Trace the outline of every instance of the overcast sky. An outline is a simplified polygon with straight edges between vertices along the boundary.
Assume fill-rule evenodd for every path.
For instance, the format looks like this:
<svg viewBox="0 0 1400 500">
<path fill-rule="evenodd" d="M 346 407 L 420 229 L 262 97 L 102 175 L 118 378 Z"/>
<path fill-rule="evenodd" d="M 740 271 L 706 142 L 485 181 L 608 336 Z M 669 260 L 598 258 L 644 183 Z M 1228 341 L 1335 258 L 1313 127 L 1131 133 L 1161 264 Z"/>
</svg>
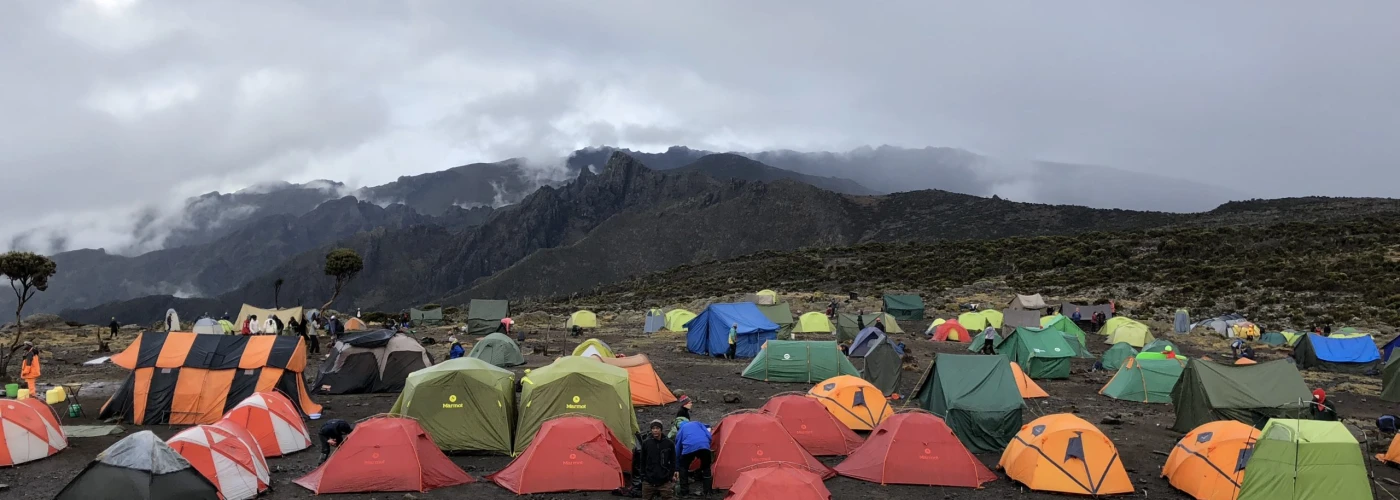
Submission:
<svg viewBox="0 0 1400 500">
<path fill-rule="evenodd" d="M 1098 164 L 1229 184 L 1258 197 L 1317 194 L 1400 196 L 1400 1 L 1157 2 L 775 1 L 319 1 L 52 0 L 0 3 L 0 184 L 7 202 L 0 216 L 0 246 L 28 228 L 75 228 L 75 246 L 111 245 L 129 232 L 128 215 L 142 205 L 169 206 L 200 191 L 236 189 L 259 181 L 328 178 L 362 186 L 475 161 L 557 157 L 582 146 L 606 144 L 656 150 L 674 144 L 717 150 L 846 150 L 859 145 L 952 146 L 994 155 Z"/>
</svg>

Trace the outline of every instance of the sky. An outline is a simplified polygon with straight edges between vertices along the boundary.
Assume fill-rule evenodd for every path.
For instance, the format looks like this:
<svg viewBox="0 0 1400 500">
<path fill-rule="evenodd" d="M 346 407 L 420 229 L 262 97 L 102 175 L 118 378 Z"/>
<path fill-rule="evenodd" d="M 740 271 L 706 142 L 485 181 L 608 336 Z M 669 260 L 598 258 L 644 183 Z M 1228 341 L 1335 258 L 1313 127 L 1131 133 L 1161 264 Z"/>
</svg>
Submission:
<svg viewBox="0 0 1400 500">
<path fill-rule="evenodd" d="M 139 215 L 179 225 L 179 207 L 187 196 L 274 181 L 334 179 L 357 187 L 473 162 L 525 157 L 547 163 L 583 146 L 607 144 L 653 151 L 677 144 L 708 150 L 847 150 L 863 145 L 950 146 L 997 156 L 1094 164 L 1231 186 L 1252 196 L 1400 196 L 1400 29 L 1400 3 L 1388 0 L 1229 2 L 940 1 L 668 2 L 629 0 L 500 2 L 475 0 L 317 1 L 54 0 L 0 3 L 0 66 L 0 189 L 7 203 L 0 215 L 0 251 L 22 234 L 61 234 L 61 248 L 122 245 Z"/>
</svg>

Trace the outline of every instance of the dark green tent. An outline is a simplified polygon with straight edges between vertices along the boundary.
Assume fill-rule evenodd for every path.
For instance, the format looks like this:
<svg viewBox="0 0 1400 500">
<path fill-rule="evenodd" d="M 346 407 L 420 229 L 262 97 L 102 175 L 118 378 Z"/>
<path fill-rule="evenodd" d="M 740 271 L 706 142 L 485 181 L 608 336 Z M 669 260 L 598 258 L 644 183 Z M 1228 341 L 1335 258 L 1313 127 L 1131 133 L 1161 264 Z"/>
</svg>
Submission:
<svg viewBox="0 0 1400 500">
<path fill-rule="evenodd" d="M 972 352 L 981 352 L 984 344 L 986 341 L 985 330 L 978 332 L 968 332 L 972 337 L 968 350 Z M 1003 339 L 1002 335 L 994 330 L 993 346 L 994 346 L 1000 343 Z"/>
<path fill-rule="evenodd" d="M 1380 398 L 1385 401 L 1400 403 L 1400 361 L 1400 356 L 1389 362 L 1385 367 L 1382 373 L 1382 390 Z"/>
<path fill-rule="evenodd" d="M 914 404 L 944 419 L 965 446 L 974 453 L 1000 452 L 1015 436 L 1022 425 L 1022 397 L 1009 364 L 1001 356 L 938 354 L 916 387 L 911 397 Z"/>
<path fill-rule="evenodd" d="M 794 318 L 788 303 L 784 302 L 770 305 L 758 305 L 760 312 L 771 321 L 779 326 L 777 333 L 779 338 L 789 337 L 794 328 Z"/>
<path fill-rule="evenodd" d="M 1072 357 L 1083 359 L 1098 359 L 1091 351 L 1089 351 L 1085 345 L 1080 344 L 1080 339 L 1070 334 L 1061 333 L 1061 335 L 1074 353 Z"/>
<path fill-rule="evenodd" d="M 1290 360 L 1278 360 L 1250 365 L 1224 365 L 1202 360 L 1192 360 L 1186 366 L 1171 393 L 1176 418 L 1172 431 L 1187 432 L 1205 423 L 1220 420 L 1235 420 L 1261 428 L 1269 418 L 1307 418 L 1307 404 L 1312 396 L 1299 371 Z"/>
<path fill-rule="evenodd" d="M 504 300 L 495 300 L 473 299 L 470 303 L 468 312 L 467 325 L 469 333 L 476 335 L 485 335 L 496 331 L 500 328 L 502 319 L 509 316 L 509 302 Z"/>
<path fill-rule="evenodd" d="M 1127 359 L 1136 357 L 1138 352 L 1133 346 L 1127 343 L 1120 342 L 1115 344 L 1103 353 L 1101 364 L 1103 369 L 1111 371 L 1117 371 L 1124 363 Z"/>
<path fill-rule="evenodd" d="M 1164 339 L 1158 339 L 1149 343 L 1142 348 L 1141 352 L 1164 352 L 1165 347 L 1171 346 L 1172 350 L 1180 353 L 1180 349 L 1175 344 L 1168 340 Z"/>
<path fill-rule="evenodd" d="M 1069 318 L 1061 314 L 1057 314 L 1047 321 L 1044 319 L 1042 329 L 1058 331 L 1063 334 L 1072 336 L 1076 338 L 1081 347 L 1086 346 L 1086 334 Z"/>
<path fill-rule="evenodd" d="M 741 376 L 751 379 L 772 382 L 794 382 L 815 383 L 840 375 L 860 376 L 860 373 L 842 353 L 835 341 L 793 341 L 769 340 L 743 371 Z"/>
<path fill-rule="evenodd" d="M 420 423 L 437 446 L 443 450 L 466 451 L 487 451 L 511 454 L 512 432 L 516 406 L 513 373 L 475 358 L 458 358 L 413 372 L 407 377 L 403 391 L 388 413 L 412 417 Z"/>
<path fill-rule="evenodd" d="M 1171 403 L 1171 393 L 1187 362 L 1186 358 L 1179 357 L 1175 359 L 1143 359 L 1129 358 L 1099 393 L 1117 399 L 1147 403 Z"/>
<path fill-rule="evenodd" d="M 1021 366 L 1026 375 L 1034 379 L 1068 378 L 1070 374 L 1070 358 L 1075 355 L 1074 350 L 1061 332 L 1036 328 L 1018 327 L 998 344 L 996 348 L 997 353 Z"/>
<path fill-rule="evenodd" d="M 893 295 L 888 294 L 883 296 L 883 305 L 884 311 L 892 316 L 897 320 L 919 320 L 923 319 L 924 311 L 924 302 L 920 296 L 903 294 Z"/>
<path fill-rule="evenodd" d="M 878 319 L 884 324 L 886 334 L 904 332 L 894 320 L 893 316 L 886 313 L 868 313 L 864 315 L 850 314 L 840 314 L 837 323 L 837 342 L 850 342 L 854 340 L 862 329 L 873 326 Z"/>
<path fill-rule="evenodd" d="M 432 309 L 422 310 L 413 307 L 410 311 L 410 318 L 414 323 L 429 324 L 442 324 L 444 319 L 442 308 L 438 307 Z"/>
<path fill-rule="evenodd" d="M 887 396 L 895 392 L 898 388 L 902 372 L 902 358 L 896 350 L 892 342 L 887 339 L 878 343 L 862 358 L 863 362 L 860 372 L 861 377 L 879 389 Z"/>
<path fill-rule="evenodd" d="M 1377 367 L 1381 361 L 1381 356 L 1373 338 L 1368 335 L 1345 337 L 1335 333 L 1331 338 L 1315 334 L 1307 334 L 1302 336 L 1294 346 L 1292 356 L 1300 369 L 1348 373 L 1367 373 Z"/>
<path fill-rule="evenodd" d="M 526 362 L 515 341 L 502 333 L 496 332 L 486 336 L 476 343 L 468 355 L 468 357 L 479 359 L 499 367 L 506 367 L 522 365 Z"/>
</svg>

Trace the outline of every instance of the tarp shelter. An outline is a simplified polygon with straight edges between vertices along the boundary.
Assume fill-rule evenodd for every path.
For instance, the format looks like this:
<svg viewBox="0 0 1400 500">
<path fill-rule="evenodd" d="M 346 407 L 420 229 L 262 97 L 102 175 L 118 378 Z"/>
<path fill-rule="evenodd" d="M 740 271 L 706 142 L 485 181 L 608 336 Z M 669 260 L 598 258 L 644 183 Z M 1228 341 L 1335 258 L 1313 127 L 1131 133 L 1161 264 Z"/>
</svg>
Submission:
<svg viewBox="0 0 1400 500">
<path fill-rule="evenodd" d="M 224 500 L 246 500 L 256 497 L 270 485 L 270 473 L 266 462 L 255 440 L 240 426 L 227 420 L 211 425 L 200 425 L 186 429 L 167 440 L 168 445 L 183 456 L 199 473 L 215 485 Z"/>
<path fill-rule="evenodd" d="M 623 472 L 632 469 L 632 451 L 624 445 L 603 421 L 585 415 L 568 415 L 548 420 L 541 424 L 534 440 L 505 468 L 486 478 L 517 495 L 554 492 L 581 491 L 610 491 L 621 487 L 624 483 Z"/>
<path fill-rule="evenodd" d="M 1292 356 L 1300 369 L 1312 369 L 1335 372 L 1364 373 L 1376 367 L 1380 361 L 1380 353 L 1370 335 L 1348 338 L 1326 337 L 1315 334 L 1308 334 L 1294 346 Z"/>
<path fill-rule="evenodd" d="M 1011 369 L 1005 360 L 997 356 L 938 354 L 919 382 L 911 396 L 912 403 L 944 419 L 965 446 L 974 453 L 1001 451 L 1016 433 L 1022 422 L 1022 397 Z"/>
<path fill-rule="evenodd" d="M 1022 398 L 1027 399 L 1044 398 L 1049 396 L 1044 390 L 1022 371 L 1018 364 L 1013 362 L 1009 362 L 1012 372 L 1015 377 L 1016 384 Z"/>
<path fill-rule="evenodd" d="M 441 324 L 444 322 L 443 309 L 440 307 L 429 309 L 423 309 L 411 308 L 410 313 L 411 322 L 425 324 Z"/>
<path fill-rule="evenodd" d="M 217 487 L 193 468 L 189 462 L 150 431 L 141 431 L 124 438 L 111 445 L 75 477 L 55 496 L 55 500 L 220 500 Z"/>
<path fill-rule="evenodd" d="M 1281 419 L 1272 419 L 1262 429 L 1252 455 L 1248 460 L 1238 499 L 1245 500 L 1304 499 L 1365 500 L 1374 498 L 1367 469 L 1359 443 L 1342 422 Z"/>
<path fill-rule="evenodd" d="M 222 421 L 231 422 L 243 427 L 259 447 L 264 458 L 283 456 L 303 450 L 311 446 L 312 442 L 309 433 L 294 405 L 285 395 L 279 392 L 259 392 L 244 399 L 223 416 Z"/>
<path fill-rule="evenodd" d="M 996 479 L 996 475 L 978 460 L 960 441 L 944 420 L 924 411 L 909 411 L 890 416 L 874 430 L 864 444 L 833 469 L 840 475 L 884 485 L 893 484 L 979 488 L 982 484 Z"/>
<path fill-rule="evenodd" d="M 351 317 L 343 323 L 344 330 L 347 332 L 361 332 L 369 330 L 368 324 L 358 317 Z"/>
<path fill-rule="evenodd" d="M 973 332 L 980 332 L 989 326 L 989 322 L 985 316 L 978 312 L 966 312 L 959 315 L 955 320 L 966 329 Z"/>
<path fill-rule="evenodd" d="M 10 467 L 51 456 L 67 448 L 68 443 L 56 414 L 43 400 L 34 397 L 22 400 L 7 399 L 0 401 L 0 467 Z"/>
<path fill-rule="evenodd" d="M 167 310 L 164 322 L 167 331 L 183 331 L 179 316 L 175 309 L 172 308 Z"/>
<path fill-rule="evenodd" d="M 611 358 L 615 355 L 614 351 L 604 342 L 596 338 L 590 338 L 577 345 L 572 354 L 574 356 L 585 357 L 594 356 Z"/>
<path fill-rule="evenodd" d="M 546 366 L 535 370 L 522 378 L 521 407 L 517 421 L 514 448 L 518 452 L 527 447 L 544 422 L 554 417 L 569 413 L 590 415 L 603 421 L 620 441 L 630 449 L 634 446 L 639 429 L 631 398 L 628 372 L 622 368 L 599 362 L 592 358 L 569 356 L 560 358 Z"/>
<path fill-rule="evenodd" d="M 1004 324 L 1004 313 L 995 309 L 984 309 L 977 312 L 985 318 L 989 326 L 1000 330 Z"/>
<path fill-rule="evenodd" d="M 1025 327 L 1040 328 L 1040 315 L 1038 310 L 1007 309 L 1000 312 L 1003 314 L 1003 327 L 1008 328 Z"/>
<path fill-rule="evenodd" d="M 1104 370 L 1115 371 L 1119 370 L 1127 360 L 1135 357 L 1139 353 L 1132 345 L 1125 343 L 1117 343 L 1106 350 L 1101 359 L 1101 365 Z"/>
<path fill-rule="evenodd" d="M 1400 362 L 1390 361 L 1382 371 L 1382 391 L 1380 397 L 1383 400 L 1391 402 L 1400 403 Z"/>
<path fill-rule="evenodd" d="M 728 489 L 734 485 L 742 469 L 759 463 L 775 461 L 799 464 L 818 472 L 824 478 L 832 477 L 834 473 L 805 450 L 785 429 L 779 420 L 772 415 L 753 411 L 745 411 L 731 414 L 723 418 L 715 427 L 712 440 L 712 449 L 714 456 L 712 487 L 718 489 Z"/>
<path fill-rule="evenodd" d="M 380 416 L 360 422 L 327 461 L 305 476 L 294 481 L 298 485 L 306 488 L 316 494 L 424 491 L 470 483 L 476 481 L 439 450 L 418 422 L 411 418 Z"/>
<path fill-rule="evenodd" d="M 778 326 L 777 334 L 779 339 L 789 335 L 793 332 L 795 324 L 789 303 L 783 302 L 769 305 L 759 305 L 758 307 L 765 317 Z"/>
<path fill-rule="evenodd" d="M 885 395 L 889 396 L 897 391 L 903 370 L 903 358 L 891 341 L 886 340 L 877 344 L 864 356 L 856 359 L 861 359 L 860 377 L 875 386 Z"/>
<path fill-rule="evenodd" d="M 1080 321 L 1089 322 L 1093 317 L 1095 313 L 1101 313 L 1108 319 L 1114 318 L 1114 306 L 1108 303 L 1092 305 L 1085 305 L 1068 302 L 1062 302 L 1060 305 L 1060 313 L 1071 318 L 1076 311 L 1080 313 Z"/>
<path fill-rule="evenodd" d="M 741 373 L 744 378 L 770 382 L 803 382 L 810 383 L 827 379 L 840 375 L 851 375 L 858 376 L 859 372 L 841 352 L 835 341 L 797 341 L 769 340 Z"/>
<path fill-rule="evenodd" d="M 414 372 L 408 376 L 402 392 L 390 410 L 390 414 L 406 416 L 417 420 L 439 449 L 450 451 L 484 451 L 511 454 L 511 438 L 516 406 L 513 373 L 476 358 L 464 357 L 446 361 Z"/>
<path fill-rule="evenodd" d="M 499 367 L 509 367 L 525 364 L 525 360 L 516 342 L 507 335 L 498 332 L 494 332 L 476 342 L 467 357 L 479 359 Z"/>
<path fill-rule="evenodd" d="M 433 365 L 433 361 L 423 347 L 411 337 L 388 330 L 379 330 L 343 336 L 332 348 L 320 368 L 320 373 L 314 387 L 322 394 L 383 393 L 399 392 L 403 389 L 405 380 L 410 373 Z"/>
<path fill-rule="evenodd" d="M 935 332 L 932 341 L 938 341 L 970 342 L 972 335 L 968 330 L 956 320 L 949 320 L 935 327 Z"/>
<path fill-rule="evenodd" d="M 891 406 L 879 389 L 865 380 L 850 375 L 841 375 L 818 383 L 808 392 L 809 396 L 816 398 L 839 420 L 853 430 L 860 431 L 872 429 L 894 412 Z"/>
<path fill-rule="evenodd" d="M 1119 343 L 1126 343 L 1135 347 L 1140 348 L 1156 340 L 1146 325 L 1126 317 L 1117 317 L 1108 321 L 1099 333 L 1106 335 L 1104 343 L 1111 345 Z"/>
<path fill-rule="evenodd" d="M 1072 336 L 1077 340 L 1081 347 L 1087 346 L 1086 335 L 1081 328 L 1066 316 L 1059 314 L 1042 319 L 1042 329 L 1047 330 L 1058 331 L 1063 335 Z"/>
<path fill-rule="evenodd" d="M 467 327 L 470 334 L 483 335 L 498 331 L 502 320 L 510 316 L 509 302 L 505 300 L 472 299 L 469 304 L 467 320 Z"/>
<path fill-rule="evenodd" d="M 883 308 L 884 312 L 892 316 L 897 320 L 902 320 L 911 321 L 922 320 L 924 316 L 924 301 L 919 295 L 905 294 L 887 294 L 883 296 Z"/>
<path fill-rule="evenodd" d="M 195 322 L 192 328 L 192 332 L 197 334 L 220 335 L 225 333 L 219 322 L 211 318 L 201 318 Z"/>
<path fill-rule="evenodd" d="M 1259 427 L 1269 418 L 1297 418 L 1308 413 L 1303 404 L 1311 400 L 1311 392 L 1293 363 L 1286 360 L 1278 360 L 1251 365 L 1224 365 L 1202 360 L 1191 360 L 1183 371 L 1171 394 L 1176 419 L 1172 429 L 1183 433 L 1211 421 L 1222 420 L 1234 420 Z"/>
<path fill-rule="evenodd" d="M 650 309 L 646 312 L 644 324 L 644 333 L 654 333 L 659 331 L 665 327 L 665 316 L 660 309 Z"/>
<path fill-rule="evenodd" d="M 634 407 L 663 405 L 678 401 L 676 397 L 667 387 L 657 373 L 646 355 L 640 354 L 631 356 L 607 358 L 597 357 L 601 362 L 625 369 L 628 373 L 631 398 Z"/>
<path fill-rule="evenodd" d="M 843 456 L 848 455 L 862 444 L 862 439 L 828 411 L 820 401 L 800 393 L 777 395 L 767 401 L 760 410 L 777 418 L 790 435 L 808 452 L 814 456 Z"/>
<path fill-rule="evenodd" d="M 1172 403 L 1171 392 L 1187 363 L 1185 358 L 1180 358 L 1157 360 L 1129 358 L 1111 379 L 1099 390 L 1100 394 L 1116 399 L 1149 403 Z"/>
<path fill-rule="evenodd" d="M 853 357 L 863 357 L 872 350 L 880 343 L 888 342 L 888 336 L 877 328 L 872 327 L 868 327 L 859 333 L 855 339 L 848 347 L 848 356 Z"/>
<path fill-rule="evenodd" d="M 240 329 L 247 318 L 251 315 L 255 315 L 260 321 L 264 321 L 271 316 L 275 315 L 284 325 L 289 323 L 294 317 L 299 322 L 303 320 L 303 308 L 299 307 L 278 309 L 265 309 L 252 306 L 247 304 L 243 304 L 234 323 Z"/>
<path fill-rule="evenodd" d="M 737 324 L 736 357 L 750 358 L 757 355 L 763 343 L 776 338 L 779 326 L 768 319 L 755 304 L 748 302 L 726 304 L 712 304 L 684 326 L 688 327 L 687 338 L 687 346 L 690 352 L 697 354 L 717 356 L 726 354 L 728 347 L 728 333 L 731 326 Z"/>
<path fill-rule="evenodd" d="M 1191 325 L 1189 313 L 1187 309 L 1183 308 L 1177 310 L 1174 316 L 1173 329 L 1175 333 L 1185 333 L 1189 332 Z"/>
<path fill-rule="evenodd" d="M 1266 332 L 1261 335 L 1259 341 L 1262 343 L 1275 347 L 1289 344 L 1288 339 L 1280 332 Z"/>
<path fill-rule="evenodd" d="M 905 333 L 892 316 L 886 313 L 869 313 L 862 316 L 854 314 L 842 314 L 838 315 L 837 332 L 837 340 L 841 342 L 850 342 L 866 327 L 874 326 L 877 320 L 884 324 L 886 334 Z"/>
<path fill-rule="evenodd" d="M 1207 423 L 1186 434 L 1172 450 L 1160 474 L 1167 478 L 1172 486 L 1198 500 L 1235 500 L 1239 492 L 1240 484 L 1244 477 L 1245 467 L 1260 432 L 1251 426 L 1239 422 L 1227 420 Z"/>
<path fill-rule="evenodd" d="M 830 333 L 834 332 L 834 328 L 829 319 L 823 312 L 809 312 L 800 316 L 794 329 L 794 333 Z"/>
<path fill-rule="evenodd" d="M 996 352 L 1008 359 L 1019 364 L 1032 379 L 1059 379 L 1068 378 L 1070 373 L 1070 359 L 1075 353 L 1066 338 L 1057 331 L 1022 327 L 1018 327 L 996 346 Z"/>
<path fill-rule="evenodd" d="M 822 475 L 798 464 L 779 462 L 763 462 L 752 466 L 741 468 L 738 477 L 726 495 L 724 500 L 768 500 L 778 498 L 789 500 L 831 500 L 831 494 L 824 484 Z"/>
<path fill-rule="evenodd" d="M 685 325 L 698 315 L 686 309 L 674 309 L 665 313 L 665 328 L 670 331 L 675 332 L 687 332 Z"/>
<path fill-rule="evenodd" d="M 1002 454 L 999 465 L 1011 479 L 1035 491 L 1099 496 L 1132 493 L 1134 489 L 1114 444 L 1097 428 L 1088 422 L 1072 414 L 1061 413 L 1044 416 L 1023 426 Z"/>
<path fill-rule="evenodd" d="M 565 329 L 571 329 L 575 327 L 582 328 L 597 328 L 599 325 L 596 314 L 594 312 L 586 310 L 580 310 L 571 314 L 565 325 Z"/>
<path fill-rule="evenodd" d="M 1048 308 L 1048 305 L 1040 294 L 1028 295 L 1021 295 L 1017 294 L 1008 304 L 1008 308 L 1019 310 L 1030 310 L 1039 312 Z"/>
<path fill-rule="evenodd" d="M 759 305 L 767 305 L 776 304 L 778 301 L 778 295 L 775 291 L 768 289 L 758 291 L 754 294 L 757 299 L 753 302 Z"/>
<path fill-rule="evenodd" d="M 187 333 L 144 332 L 124 351 L 109 358 L 115 364 L 132 372 L 98 413 L 101 419 L 116 418 L 139 425 L 191 425 L 215 423 L 229 409 L 255 392 L 278 390 L 288 395 L 302 414 L 320 413 L 321 406 L 313 403 L 307 395 L 302 375 L 306 361 L 305 347 L 300 336 L 230 336 Z"/>
</svg>

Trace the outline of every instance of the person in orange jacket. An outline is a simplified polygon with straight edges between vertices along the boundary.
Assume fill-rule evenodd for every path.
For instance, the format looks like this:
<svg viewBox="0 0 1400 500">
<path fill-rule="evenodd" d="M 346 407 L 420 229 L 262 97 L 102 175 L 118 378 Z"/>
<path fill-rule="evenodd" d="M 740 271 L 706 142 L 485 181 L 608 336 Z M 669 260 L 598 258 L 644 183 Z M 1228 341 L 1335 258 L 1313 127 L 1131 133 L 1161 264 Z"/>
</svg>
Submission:
<svg viewBox="0 0 1400 500">
<path fill-rule="evenodd" d="M 31 343 L 27 341 L 24 345 L 24 351 L 21 358 L 21 379 L 25 380 L 31 397 L 34 397 L 37 393 L 36 383 L 41 374 L 41 369 L 39 355 L 40 350 Z"/>
</svg>

